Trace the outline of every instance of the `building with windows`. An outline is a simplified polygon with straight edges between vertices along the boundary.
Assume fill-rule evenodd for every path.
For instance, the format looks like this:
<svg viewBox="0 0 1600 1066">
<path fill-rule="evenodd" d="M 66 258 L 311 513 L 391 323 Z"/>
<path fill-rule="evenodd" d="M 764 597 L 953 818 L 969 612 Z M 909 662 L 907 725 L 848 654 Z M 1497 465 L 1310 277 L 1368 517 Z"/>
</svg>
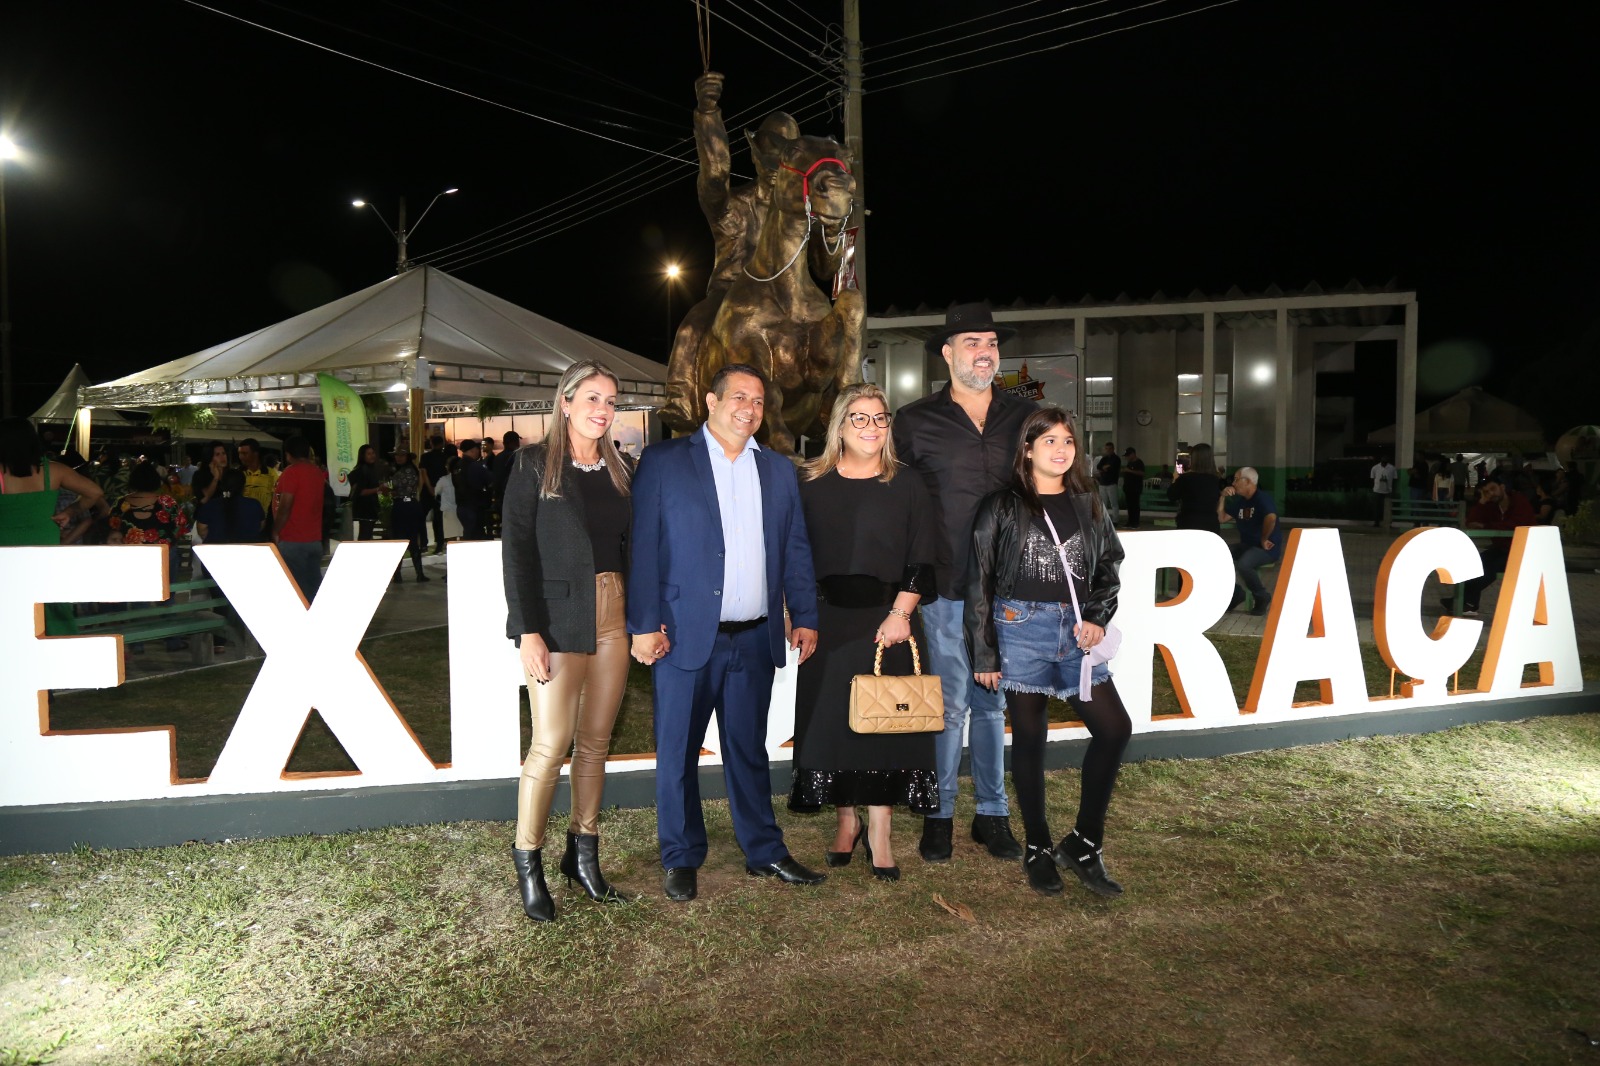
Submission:
<svg viewBox="0 0 1600 1066">
<path fill-rule="evenodd" d="M 1352 282 L 1338 292 L 1312 284 L 1297 292 L 1194 294 L 1176 301 L 1159 293 L 1149 298 L 996 308 L 995 318 L 1019 330 L 1001 349 L 1005 386 L 1076 413 L 1092 454 L 1105 442 L 1136 447 L 1153 475 L 1164 464 L 1180 464 L 1193 443 L 1210 443 L 1225 466 L 1253 465 L 1281 496 L 1289 477 L 1365 446 L 1368 431 L 1394 423 L 1393 455 L 1410 457 L 1414 441 L 1417 346 L 1416 293 Z M 948 371 L 942 359 L 925 355 L 923 341 L 943 326 L 944 313 L 921 307 L 909 315 L 893 309 L 868 318 L 867 375 L 886 389 L 892 409 L 943 387 Z M 1377 387 L 1386 401 L 1377 412 L 1360 409 Z"/>
</svg>

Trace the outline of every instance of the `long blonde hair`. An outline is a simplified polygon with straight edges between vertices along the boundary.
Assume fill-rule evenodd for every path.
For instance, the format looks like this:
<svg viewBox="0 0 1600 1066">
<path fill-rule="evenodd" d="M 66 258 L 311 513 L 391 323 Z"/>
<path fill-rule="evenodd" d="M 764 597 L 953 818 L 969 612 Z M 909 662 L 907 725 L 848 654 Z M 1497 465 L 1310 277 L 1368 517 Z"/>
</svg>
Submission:
<svg viewBox="0 0 1600 1066">
<path fill-rule="evenodd" d="M 854 402 L 861 399 L 878 400 L 887 414 L 888 406 L 885 395 L 878 386 L 870 382 L 859 382 L 841 389 L 834 403 L 827 428 L 825 446 L 821 454 L 804 465 L 805 480 L 816 480 L 837 467 L 844 454 L 842 431 L 849 409 Z M 888 482 L 894 477 L 898 466 L 892 432 L 888 432 L 879 456 L 880 472 L 878 480 Z"/>
<path fill-rule="evenodd" d="M 558 401 L 552 413 L 544 440 L 545 464 L 540 490 L 541 499 L 561 498 L 562 477 L 571 455 L 568 418 L 561 410 L 561 402 L 571 403 L 582 384 L 593 376 L 607 377 L 620 392 L 620 382 L 615 373 L 596 360 L 580 360 L 572 364 L 564 373 L 557 386 Z M 631 472 L 608 432 L 598 441 L 599 451 L 619 495 L 630 496 Z"/>
</svg>

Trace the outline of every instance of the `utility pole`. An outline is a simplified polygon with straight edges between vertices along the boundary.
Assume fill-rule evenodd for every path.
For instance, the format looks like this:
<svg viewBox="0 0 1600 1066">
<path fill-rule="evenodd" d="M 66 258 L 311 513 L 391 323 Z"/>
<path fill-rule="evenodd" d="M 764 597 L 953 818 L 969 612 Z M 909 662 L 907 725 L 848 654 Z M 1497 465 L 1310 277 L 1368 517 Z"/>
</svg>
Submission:
<svg viewBox="0 0 1600 1066">
<path fill-rule="evenodd" d="M 9 417 L 13 415 L 14 398 L 9 287 L 9 273 L 5 193 L 5 172 L 8 161 L 17 154 L 16 148 L 8 137 L 0 136 L 0 416 Z"/>
<path fill-rule="evenodd" d="M 845 95 L 844 121 L 846 147 L 850 154 L 855 182 L 854 227 L 856 231 L 853 254 L 853 264 L 856 286 L 866 307 L 867 220 L 862 113 L 862 50 L 860 36 L 860 0 L 843 0 Z M 864 370 L 866 334 L 863 328 L 857 359 Z"/>
<path fill-rule="evenodd" d="M 399 198 L 398 211 L 398 227 L 396 232 L 397 248 L 396 275 L 406 272 L 408 259 L 407 250 L 406 207 L 405 198 L 402 194 Z"/>
</svg>

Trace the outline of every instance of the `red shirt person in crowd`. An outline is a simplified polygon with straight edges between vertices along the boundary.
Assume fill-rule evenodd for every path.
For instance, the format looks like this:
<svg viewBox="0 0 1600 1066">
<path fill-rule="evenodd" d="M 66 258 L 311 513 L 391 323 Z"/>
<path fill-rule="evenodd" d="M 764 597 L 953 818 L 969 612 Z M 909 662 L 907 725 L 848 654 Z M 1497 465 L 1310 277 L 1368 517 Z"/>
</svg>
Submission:
<svg viewBox="0 0 1600 1066">
<path fill-rule="evenodd" d="M 328 476 L 312 459 L 310 443 L 304 437 L 296 435 L 283 442 L 289 464 L 277 480 L 274 499 L 273 534 L 283 561 L 308 603 L 315 597 L 321 578 L 323 490 Z"/>
</svg>

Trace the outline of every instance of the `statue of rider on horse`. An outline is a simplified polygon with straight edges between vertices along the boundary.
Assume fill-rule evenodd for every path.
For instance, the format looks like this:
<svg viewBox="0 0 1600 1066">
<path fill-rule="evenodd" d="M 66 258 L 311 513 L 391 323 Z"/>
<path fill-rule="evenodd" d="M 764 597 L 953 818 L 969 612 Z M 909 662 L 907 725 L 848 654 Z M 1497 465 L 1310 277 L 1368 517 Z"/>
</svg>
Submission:
<svg viewBox="0 0 1600 1066">
<path fill-rule="evenodd" d="M 700 158 L 699 197 L 716 240 L 716 258 L 706 298 L 688 312 L 677 332 L 668 371 L 668 402 L 660 417 L 675 431 L 688 432 L 704 421 L 706 384 L 721 366 L 737 361 L 761 367 L 770 377 L 763 437 L 770 446 L 793 457 L 797 435 L 821 433 L 838 387 L 860 379 L 859 351 L 865 311 L 859 290 L 848 287 L 831 303 L 815 276 L 832 281 L 845 250 L 845 229 L 852 211 L 855 183 L 844 148 L 829 138 L 801 136 L 792 117 L 777 111 L 755 131 L 747 132 L 757 176 L 756 183 L 730 189 L 730 151 L 719 107 L 723 76 L 708 72 L 697 81 L 696 140 Z"/>
</svg>

